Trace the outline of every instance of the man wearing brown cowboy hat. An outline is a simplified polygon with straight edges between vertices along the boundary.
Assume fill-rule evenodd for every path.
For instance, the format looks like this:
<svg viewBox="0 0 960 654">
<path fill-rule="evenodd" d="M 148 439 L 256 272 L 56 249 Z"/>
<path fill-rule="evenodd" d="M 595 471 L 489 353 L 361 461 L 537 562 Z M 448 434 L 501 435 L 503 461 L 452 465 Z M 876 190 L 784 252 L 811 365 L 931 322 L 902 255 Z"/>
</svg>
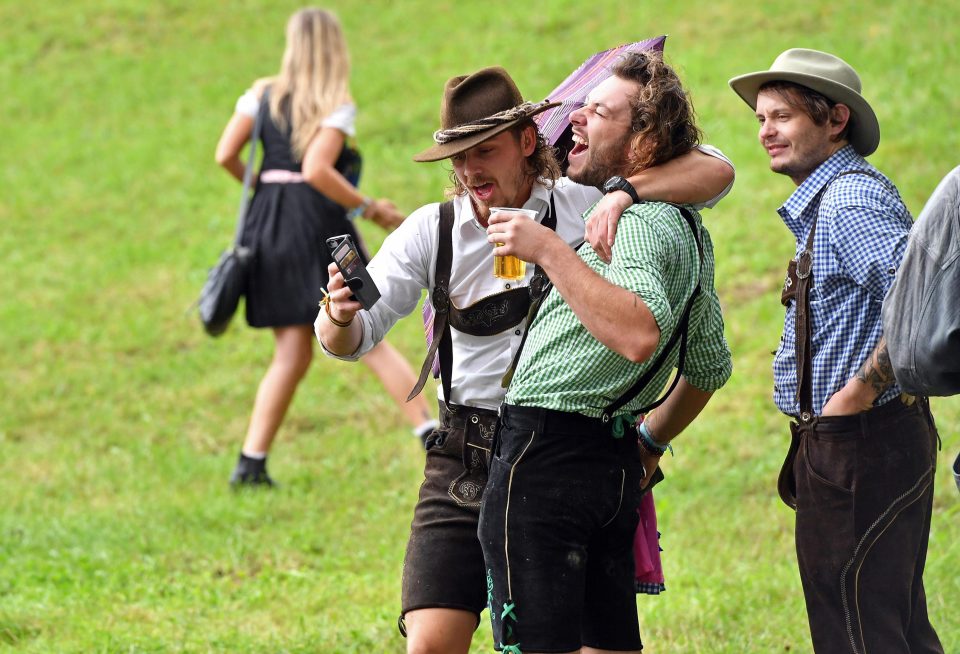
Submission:
<svg viewBox="0 0 960 654">
<path fill-rule="evenodd" d="M 719 302 L 713 284 L 714 259 L 711 241 L 695 210 L 661 202 L 645 202 L 631 206 L 621 217 L 610 262 L 585 247 L 574 253 L 544 226 L 499 213 L 492 216 L 487 236 L 501 254 L 513 254 L 544 269 L 553 285 L 534 317 L 503 404 L 479 528 L 487 569 L 495 647 L 505 652 L 638 652 L 642 649 L 634 595 L 632 546 L 642 488 L 652 479 L 667 444 L 695 418 L 733 370 L 725 338 Z M 691 104 L 675 72 L 655 53 L 627 53 L 611 68 L 613 75 L 590 92 L 586 106 L 570 114 L 574 137 L 568 175 L 581 183 L 601 187 L 610 176 L 632 174 L 688 154 L 700 140 Z M 676 388 L 636 431 L 636 414 L 648 412 L 677 367 Z"/>
<path fill-rule="evenodd" d="M 486 578 L 477 525 L 497 409 L 505 392 L 500 383 L 522 338 L 530 297 L 543 284 L 543 275 L 531 265 L 520 280 L 495 279 L 493 249 L 487 242 L 486 230 L 492 206 L 532 209 L 538 223 L 549 225 L 567 244 L 576 245 L 584 239 L 582 212 L 596 202 L 616 205 L 629 196 L 620 190 L 607 196 L 561 177 L 552 153 L 530 118 L 553 105 L 525 102 L 508 73 L 501 68 L 486 68 L 469 75 L 455 77 L 446 82 L 441 107 L 441 128 L 435 135 L 435 145 L 415 157 L 416 161 L 452 160 L 452 201 L 427 205 L 414 212 L 384 243 L 368 268 L 383 297 L 370 311 L 361 311 L 335 269 L 331 269 L 329 314 L 322 310 L 315 326 L 325 352 L 350 361 L 371 348 L 402 317 L 412 313 L 426 288 L 436 312 L 432 346 L 425 362 L 422 382 L 439 354 L 440 382 L 438 392 L 442 425 L 429 439 L 424 478 L 415 512 L 404 565 L 401 627 L 407 630 L 409 652 L 466 653 L 486 602 Z M 631 178 L 635 194 L 696 202 L 721 194 L 732 180 L 732 167 L 715 157 L 694 154 Z"/>
<path fill-rule="evenodd" d="M 881 135 L 875 114 L 861 94 L 861 81 L 854 69 L 836 56 L 804 48 L 782 52 L 770 69 L 733 78 L 729 86 L 757 112 L 759 139 L 770 158 L 771 171 L 789 176 L 798 188 L 777 212 L 795 237 L 796 256 L 790 265 L 781 300 L 786 307 L 784 330 L 774 361 L 774 399 L 779 409 L 791 418 L 792 443 L 778 482 L 782 499 L 796 511 L 796 549 L 814 648 L 817 653 L 941 653 L 943 649 L 928 619 L 922 576 L 930 527 L 937 434 L 926 399 L 904 396 L 895 381 L 881 331 L 881 306 L 903 256 L 912 220 L 893 183 L 863 158 L 876 150 Z"/>
</svg>

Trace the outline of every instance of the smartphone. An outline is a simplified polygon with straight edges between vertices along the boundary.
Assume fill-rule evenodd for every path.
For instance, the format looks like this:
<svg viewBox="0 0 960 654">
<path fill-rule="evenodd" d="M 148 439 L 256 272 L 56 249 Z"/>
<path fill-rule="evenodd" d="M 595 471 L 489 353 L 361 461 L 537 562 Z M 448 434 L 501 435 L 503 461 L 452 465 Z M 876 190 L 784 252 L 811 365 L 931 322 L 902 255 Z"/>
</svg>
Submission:
<svg viewBox="0 0 960 654">
<path fill-rule="evenodd" d="M 327 246 L 347 285 L 354 292 L 350 299 L 358 301 L 367 310 L 371 309 L 380 298 L 380 293 L 368 272 L 365 266 L 354 241 L 349 234 L 345 234 L 327 239 Z"/>
</svg>

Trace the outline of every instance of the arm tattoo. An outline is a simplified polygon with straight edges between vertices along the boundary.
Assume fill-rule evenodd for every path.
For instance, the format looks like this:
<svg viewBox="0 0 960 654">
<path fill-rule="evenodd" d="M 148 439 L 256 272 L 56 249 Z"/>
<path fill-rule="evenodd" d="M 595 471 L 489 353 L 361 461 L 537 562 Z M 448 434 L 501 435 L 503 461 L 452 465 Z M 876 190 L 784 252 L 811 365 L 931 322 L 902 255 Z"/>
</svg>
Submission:
<svg viewBox="0 0 960 654">
<path fill-rule="evenodd" d="M 875 349 L 855 374 L 860 381 L 871 386 L 878 396 L 888 389 L 895 381 L 893 370 L 885 338 L 881 337 L 880 341 Z"/>
</svg>

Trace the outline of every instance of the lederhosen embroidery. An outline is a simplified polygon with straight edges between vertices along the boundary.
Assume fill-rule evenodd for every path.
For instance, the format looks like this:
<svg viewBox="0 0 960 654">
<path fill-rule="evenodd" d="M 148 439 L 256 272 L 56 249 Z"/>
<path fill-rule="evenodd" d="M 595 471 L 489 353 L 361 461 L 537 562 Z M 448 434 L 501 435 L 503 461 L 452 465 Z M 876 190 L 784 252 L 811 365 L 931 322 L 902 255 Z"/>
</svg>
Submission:
<svg viewBox="0 0 960 654">
<path fill-rule="evenodd" d="M 829 186 L 840 177 L 853 174 L 864 174 L 874 177 L 889 188 L 887 182 L 877 174 L 865 169 L 842 171 L 824 184 L 814 199 L 816 206 L 813 222 L 803 250 L 789 262 L 781 297 L 782 306 L 788 307 L 791 302 L 795 302 L 795 349 L 797 384 L 797 400 L 800 410 L 797 422 L 790 422 L 791 444 L 778 478 L 778 492 L 785 504 L 796 510 L 796 481 L 793 474 L 793 462 L 799 448 L 802 433 L 815 425 L 816 421 L 813 410 L 812 389 L 812 330 L 809 299 L 809 292 L 812 284 L 814 240 L 822 197 Z"/>
<path fill-rule="evenodd" d="M 424 360 L 417 383 L 409 395 L 408 400 L 416 396 L 422 389 L 433 364 L 435 355 L 439 358 L 440 378 L 445 400 L 450 401 L 452 365 L 451 327 L 461 332 L 476 336 L 490 336 L 500 333 L 517 325 L 527 316 L 531 302 L 540 298 L 546 289 L 547 276 L 539 266 L 535 266 L 533 276 L 528 287 L 519 287 L 485 297 L 466 308 L 458 308 L 449 298 L 450 275 L 452 260 L 452 233 L 454 221 L 453 201 L 440 204 L 439 239 L 434 288 L 430 298 L 435 312 L 431 345 Z M 549 213 L 540 223 L 555 231 L 557 222 L 554 199 L 551 193 Z"/>
</svg>

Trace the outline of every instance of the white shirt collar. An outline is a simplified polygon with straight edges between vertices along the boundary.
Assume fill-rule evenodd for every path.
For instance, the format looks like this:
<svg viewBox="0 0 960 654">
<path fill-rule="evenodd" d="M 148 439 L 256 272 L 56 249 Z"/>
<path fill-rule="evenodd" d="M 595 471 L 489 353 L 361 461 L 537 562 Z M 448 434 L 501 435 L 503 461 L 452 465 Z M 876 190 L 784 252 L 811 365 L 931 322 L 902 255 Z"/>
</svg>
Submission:
<svg viewBox="0 0 960 654">
<path fill-rule="evenodd" d="M 455 227 L 462 233 L 466 230 L 485 232 L 486 231 L 478 221 L 472 203 L 468 194 L 455 197 Z M 535 182 L 532 188 L 530 196 L 521 208 L 534 210 L 538 212 L 537 220 L 542 221 L 549 209 L 550 190 L 539 182 Z"/>
</svg>

